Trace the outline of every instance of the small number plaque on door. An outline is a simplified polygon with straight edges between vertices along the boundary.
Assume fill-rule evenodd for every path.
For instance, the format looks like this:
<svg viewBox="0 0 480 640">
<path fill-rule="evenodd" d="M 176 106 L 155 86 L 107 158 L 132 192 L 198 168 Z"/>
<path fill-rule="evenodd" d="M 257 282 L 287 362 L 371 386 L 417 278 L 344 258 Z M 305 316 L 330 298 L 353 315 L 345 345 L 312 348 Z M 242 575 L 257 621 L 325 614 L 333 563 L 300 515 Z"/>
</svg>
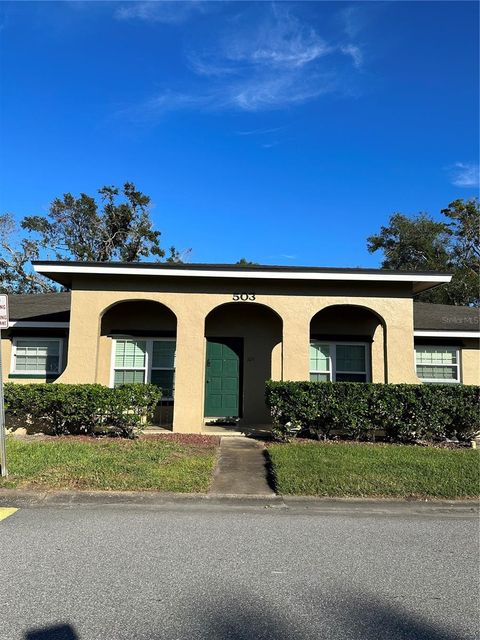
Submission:
<svg viewBox="0 0 480 640">
<path fill-rule="evenodd" d="M 244 293 L 234 293 L 232 297 L 233 301 L 254 301 L 256 298 L 256 294 L 243 292 Z"/>
</svg>

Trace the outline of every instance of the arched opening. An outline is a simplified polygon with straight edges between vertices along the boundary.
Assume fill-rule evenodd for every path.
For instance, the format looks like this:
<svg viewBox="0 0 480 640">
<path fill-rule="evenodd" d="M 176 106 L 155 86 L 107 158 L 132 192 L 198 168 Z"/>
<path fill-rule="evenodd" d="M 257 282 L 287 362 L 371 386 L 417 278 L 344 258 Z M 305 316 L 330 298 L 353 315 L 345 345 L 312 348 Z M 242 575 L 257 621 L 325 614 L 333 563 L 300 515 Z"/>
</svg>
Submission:
<svg viewBox="0 0 480 640">
<path fill-rule="evenodd" d="M 246 425 L 257 425 L 270 423 L 270 419 L 264 399 L 265 381 L 271 378 L 280 380 L 282 363 L 281 345 L 282 339 L 282 320 L 275 311 L 261 304 L 253 303 L 231 302 L 216 308 L 210 312 L 205 321 L 206 353 L 204 415 L 207 420 L 218 422 L 234 420 Z"/>
<path fill-rule="evenodd" d="M 318 312 L 312 319 L 310 325 L 310 380 L 315 381 L 387 382 L 387 366 L 385 344 L 386 334 L 384 321 L 377 313 L 368 308 L 354 305 L 332 305 Z"/>
<path fill-rule="evenodd" d="M 162 400 L 155 416 L 155 423 L 171 428 L 173 417 L 173 407 L 175 383 L 176 315 L 166 306 L 158 302 L 139 299 L 116 303 L 104 311 L 101 320 L 98 367 L 105 367 L 105 363 L 110 363 L 109 371 L 98 371 L 98 379 L 111 386 L 134 383 L 152 383 L 162 388 Z"/>
</svg>

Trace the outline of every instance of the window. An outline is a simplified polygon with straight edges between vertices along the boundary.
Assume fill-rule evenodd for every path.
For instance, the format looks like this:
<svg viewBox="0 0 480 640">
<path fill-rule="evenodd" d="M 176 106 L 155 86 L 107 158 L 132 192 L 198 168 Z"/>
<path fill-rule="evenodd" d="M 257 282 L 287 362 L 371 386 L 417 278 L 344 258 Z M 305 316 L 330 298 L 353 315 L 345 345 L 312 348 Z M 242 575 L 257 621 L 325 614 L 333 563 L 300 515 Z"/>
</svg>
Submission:
<svg viewBox="0 0 480 640">
<path fill-rule="evenodd" d="M 132 383 L 142 383 L 146 382 L 147 364 L 146 341 L 142 340 L 136 341 L 123 339 L 116 341 L 114 372 L 114 386 Z"/>
<path fill-rule="evenodd" d="M 457 347 L 437 346 L 415 346 L 416 370 L 417 375 L 423 382 L 432 383 L 456 383 L 460 382 L 459 358 L 459 350 Z"/>
<path fill-rule="evenodd" d="M 173 399 L 174 391 L 175 355 L 176 343 L 175 339 L 166 338 L 162 339 L 122 339 L 114 339 L 112 386 L 135 383 L 145 383 L 150 382 L 161 387 L 163 392 L 163 399 L 169 400 Z"/>
<path fill-rule="evenodd" d="M 340 381 L 363 382 L 369 381 L 369 364 L 368 360 L 369 354 L 368 345 L 364 343 L 339 343 L 321 342 L 314 340 L 310 342 L 310 381 Z"/>
<path fill-rule="evenodd" d="M 176 342 L 171 340 L 167 341 L 153 341 L 152 357 L 151 362 L 151 382 L 161 387 L 165 397 L 173 398 L 174 384 L 175 356 Z"/>
<path fill-rule="evenodd" d="M 330 351 L 330 345 L 326 344 L 320 344 L 315 342 L 311 342 L 310 349 L 310 380 L 315 381 L 332 381 L 332 375 Z"/>
<path fill-rule="evenodd" d="M 13 374 L 43 376 L 58 375 L 61 371 L 63 340 L 58 338 L 14 338 L 13 342 L 11 372 Z"/>
</svg>

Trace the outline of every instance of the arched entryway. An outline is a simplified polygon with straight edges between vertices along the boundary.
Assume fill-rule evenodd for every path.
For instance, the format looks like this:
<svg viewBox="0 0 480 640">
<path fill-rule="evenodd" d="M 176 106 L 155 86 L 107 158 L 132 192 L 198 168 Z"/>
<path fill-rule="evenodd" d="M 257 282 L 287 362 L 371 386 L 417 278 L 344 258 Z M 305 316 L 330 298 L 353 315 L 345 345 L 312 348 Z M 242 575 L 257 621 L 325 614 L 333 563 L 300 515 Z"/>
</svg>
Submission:
<svg viewBox="0 0 480 640">
<path fill-rule="evenodd" d="M 385 345 L 386 335 L 385 321 L 374 311 L 361 305 L 329 305 L 311 318 L 310 329 L 310 380 L 317 381 L 387 382 L 387 365 Z"/>
<path fill-rule="evenodd" d="M 269 423 L 270 419 L 264 399 L 265 381 L 271 378 L 280 379 L 282 363 L 281 345 L 282 337 L 282 320 L 275 311 L 261 304 L 253 303 L 232 302 L 217 307 L 208 314 L 205 323 L 206 351 L 204 415 L 207 421 L 235 420 L 246 425 L 257 425 Z"/>
<path fill-rule="evenodd" d="M 133 383 L 151 383 L 162 387 L 162 400 L 154 420 L 163 426 L 171 426 L 173 419 L 173 408 L 175 384 L 176 315 L 166 306 L 158 302 L 140 299 L 118 302 L 104 311 L 101 321 L 97 379 L 111 386 Z M 109 369 L 105 370 L 106 363 L 109 363 Z"/>
</svg>

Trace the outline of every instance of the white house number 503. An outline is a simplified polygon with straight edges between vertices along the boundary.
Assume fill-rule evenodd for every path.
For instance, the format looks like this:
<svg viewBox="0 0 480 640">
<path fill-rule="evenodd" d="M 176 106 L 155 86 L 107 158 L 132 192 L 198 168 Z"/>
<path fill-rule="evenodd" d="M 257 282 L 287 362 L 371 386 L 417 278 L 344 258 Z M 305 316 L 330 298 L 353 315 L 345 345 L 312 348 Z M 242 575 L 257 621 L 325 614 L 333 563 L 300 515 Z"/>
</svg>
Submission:
<svg viewBox="0 0 480 640">
<path fill-rule="evenodd" d="M 256 297 L 256 294 L 252 293 L 247 293 L 243 292 L 245 293 L 234 293 L 232 297 L 233 301 L 255 301 Z"/>
</svg>

